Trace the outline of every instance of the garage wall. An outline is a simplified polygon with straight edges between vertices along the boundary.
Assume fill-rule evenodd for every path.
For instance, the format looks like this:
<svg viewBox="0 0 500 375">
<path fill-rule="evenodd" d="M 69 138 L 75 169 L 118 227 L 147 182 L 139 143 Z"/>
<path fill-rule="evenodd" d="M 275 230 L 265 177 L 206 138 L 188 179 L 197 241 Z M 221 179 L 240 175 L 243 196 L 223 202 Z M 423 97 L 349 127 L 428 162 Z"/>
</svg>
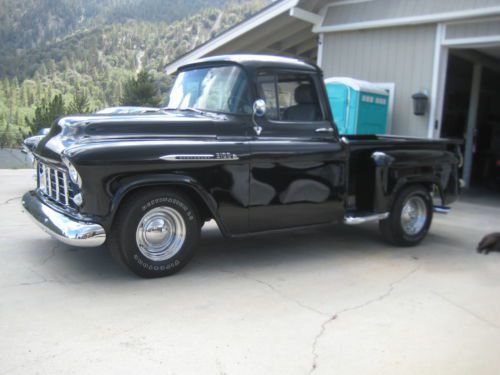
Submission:
<svg viewBox="0 0 500 375">
<path fill-rule="evenodd" d="M 322 67 L 325 73 L 325 77 L 344 76 L 375 82 L 394 82 L 396 87 L 392 130 L 393 134 L 418 136 L 427 137 L 429 115 L 421 116 L 413 115 L 412 101 L 411 96 L 418 91 L 427 90 L 430 96 L 431 90 L 436 29 L 436 24 L 419 26 L 399 28 L 390 28 L 325 34 Z"/>
<path fill-rule="evenodd" d="M 446 27 L 446 39 L 450 40 L 452 39 L 469 38 L 480 37 L 495 36 L 500 35 L 500 19 L 486 19 L 480 20 L 468 21 L 461 23 L 457 23 L 451 24 Z"/>
<path fill-rule="evenodd" d="M 334 25 L 338 25 L 378 20 L 385 20 L 395 18 L 418 16 L 440 13 L 452 12 L 492 7 L 500 5 L 498 0 L 363 0 L 355 2 L 340 2 L 334 6 L 328 8 L 324 19 L 323 26 Z"/>
</svg>

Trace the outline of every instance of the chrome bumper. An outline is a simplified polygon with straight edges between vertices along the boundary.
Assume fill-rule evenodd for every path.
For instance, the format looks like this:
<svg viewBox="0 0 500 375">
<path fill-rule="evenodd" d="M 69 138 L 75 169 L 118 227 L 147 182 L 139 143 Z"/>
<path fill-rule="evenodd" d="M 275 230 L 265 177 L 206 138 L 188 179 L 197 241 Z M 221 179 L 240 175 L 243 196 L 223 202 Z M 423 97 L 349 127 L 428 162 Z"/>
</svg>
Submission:
<svg viewBox="0 0 500 375">
<path fill-rule="evenodd" d="M 72 246 L 83 247 L 96 247 L 102 245 L 106 239 L 106 234 L 104 229 L 100 224 L 84 222 L 76 220 L 56 211 L 43 203 L 32 190 L 23 196 L 22 203 L 24 208 L 30 215 L 37 225 L 51 236 L 64 243 Z"/>
</svg>

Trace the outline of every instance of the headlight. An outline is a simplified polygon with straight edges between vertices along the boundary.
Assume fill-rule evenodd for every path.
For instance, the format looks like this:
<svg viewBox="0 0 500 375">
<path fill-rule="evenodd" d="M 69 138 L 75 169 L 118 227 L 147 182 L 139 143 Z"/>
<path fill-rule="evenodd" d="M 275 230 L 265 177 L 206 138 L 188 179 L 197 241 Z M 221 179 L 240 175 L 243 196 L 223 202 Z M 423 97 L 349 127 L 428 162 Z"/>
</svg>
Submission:
<svg viewBox="0 0 500 375">
<path fill-rule="evenodd" d="M 72 182 L 78 185 L 79 188 L 83 187 L 82 186 L 82 180 L 78 172 L 72 163 L 64 156 L 62 156 L 62 160 L 68 169 L 69 176 Z"/>
<path fill-rule="evenodd" d="M 71 181 L 78 185 L 80 188 L 81 186 L 81 179 L 78 173 L 75 168 L 75 167 L 71 164 L 68 165 L 68 170 Z"/>
</svg>

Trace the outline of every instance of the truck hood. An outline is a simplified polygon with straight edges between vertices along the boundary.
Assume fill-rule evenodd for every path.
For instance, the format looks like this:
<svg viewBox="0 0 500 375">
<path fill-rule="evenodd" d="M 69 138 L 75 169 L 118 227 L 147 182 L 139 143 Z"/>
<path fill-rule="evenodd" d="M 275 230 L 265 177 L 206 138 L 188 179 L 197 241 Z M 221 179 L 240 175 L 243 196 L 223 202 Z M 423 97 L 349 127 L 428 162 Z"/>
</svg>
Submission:
<svg viewBox="0 0 500 375">
<path fill-rule="evenodd" d="M 196 113 L 172 112 L 162 112 L 161 114 L 116 116 L 105 115 L 71 116 L 61 118 L 52 125 L 50 133 L 41 140 L 36 147 L 35 154 L 44 158 L 59 161 L 62 152 L 72 147 L 85 143 L 110 141 L 114 139 L 119 140 L 125 140 L 165 138 L 198 138 L 202 137 L 215 138 L 221 126 L 233 122 L 227 115 L 205 115 Z"/>
</svg>

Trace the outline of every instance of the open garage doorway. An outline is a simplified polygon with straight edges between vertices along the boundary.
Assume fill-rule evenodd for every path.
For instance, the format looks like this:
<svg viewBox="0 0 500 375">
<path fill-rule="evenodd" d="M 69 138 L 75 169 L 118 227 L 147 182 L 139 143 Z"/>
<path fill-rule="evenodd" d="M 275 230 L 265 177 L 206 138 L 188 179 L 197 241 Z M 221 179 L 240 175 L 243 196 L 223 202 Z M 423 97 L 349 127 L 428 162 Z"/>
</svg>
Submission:
<svg viewBox="0 0 500 375">
<path fill-rule="evenodd" d="M 495 47 L 472 49 L 451 49 L 448 58 L 442 117 L 441 137 L 464 139 L 463 153 L 464 157 L 463 178 L 467 186 L 474 189 L 483 188 L 500 193 L 500 47 Z"/>
</svg>

